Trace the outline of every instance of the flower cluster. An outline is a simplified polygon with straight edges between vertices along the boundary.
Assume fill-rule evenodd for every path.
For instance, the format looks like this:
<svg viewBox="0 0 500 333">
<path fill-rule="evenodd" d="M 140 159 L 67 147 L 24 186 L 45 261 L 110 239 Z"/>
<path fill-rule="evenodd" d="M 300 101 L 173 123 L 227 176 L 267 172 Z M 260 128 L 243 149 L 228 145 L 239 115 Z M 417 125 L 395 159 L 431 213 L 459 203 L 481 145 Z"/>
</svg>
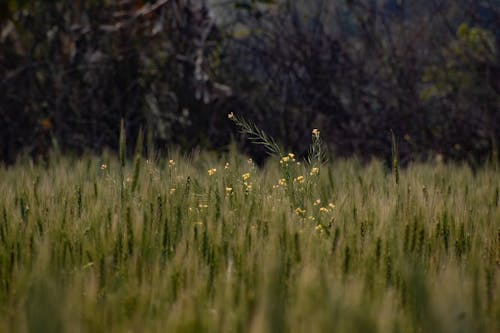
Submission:
<svg viewBox="0 0 500 333">
<path fill-rule="evenodd" d="M 305 180 L 304 176 L 299 176 L 295 178 L 294 181 L 294 182 L 302 184 L 302 182 L 303 184 Z"/>
<path fill-rule="evenodd" d="M 310 172 L 310 176 L 314 176 L 318 175 L 320 170 L 319 169 L 318 167 L 313 167 Z"/>
<path fill-rule="evenodd" d="M 319 211 L 321 212 L 319 213 L 330 213 L 335 207 L 336 206 L 332 203 L 329 203 L 327 207 L 320 207 Z"/>
<path fill-rule="evenodd" d="M 295 213 L 300 216 L 304 216 L 306 212 L 307 211 L 299 207 L 295 209 Z"/>
<path fill-rule="evenodd" d="M 287 156 L 283 156 L 280 161 L 280 164 L 284 165 L 288 165 L 290 163 L 295 162 L 295 154 L 291 153 L 290 152 Z"/>
</svg>

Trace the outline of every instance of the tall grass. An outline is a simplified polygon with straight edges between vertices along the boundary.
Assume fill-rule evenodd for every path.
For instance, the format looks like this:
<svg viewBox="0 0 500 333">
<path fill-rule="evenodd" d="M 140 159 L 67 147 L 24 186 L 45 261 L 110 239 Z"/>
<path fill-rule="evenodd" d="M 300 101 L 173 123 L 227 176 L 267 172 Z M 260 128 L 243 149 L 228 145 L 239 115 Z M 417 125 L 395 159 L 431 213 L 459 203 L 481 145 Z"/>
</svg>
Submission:
<svg viewBox="0 0 500 333">
<path fill-rule="evenodd" d="M 241 155 L 231 154 L 219 158 L 208 153 L 176 154 L 155 160 L 143 159 L 139 148 L 132 162 L 107 153 L 101 156 L 76 159 L 60 157 L 43 166 L 26 161 L 9 168 L 0 168 L 0 332 L 374 332 L 500 332 L 500 173 L 486 168 L 472 172 L 466 165 L 421 164 L 398 170 L 397 187 L 392 173 L 379 160 L 363 166 L 356 160 L 298 165 L 293 156 L 285 160 L 273 159 L 263 168 L 258 168 Z"/>
</svg>

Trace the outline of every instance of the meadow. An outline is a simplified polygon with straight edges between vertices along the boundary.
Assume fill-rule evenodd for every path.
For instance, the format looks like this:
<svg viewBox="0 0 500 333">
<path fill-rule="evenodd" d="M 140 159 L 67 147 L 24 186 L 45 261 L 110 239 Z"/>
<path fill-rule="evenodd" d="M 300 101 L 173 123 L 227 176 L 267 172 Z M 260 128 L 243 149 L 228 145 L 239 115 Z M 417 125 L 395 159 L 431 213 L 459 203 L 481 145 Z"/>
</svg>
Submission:
<svg viewBox="0 0 500 333">
<path fill-rule="evenodd" d="M 131 161 L 106 151 L 102 155 L 76 158 L 54 155 L 46 163 L 36 164 L 26 158 L 12 167 L 0 166 L 0 332 L 406 332 L 500 332 L 500 172 L 491 166 L 473 170 L 466 165 L 434 163 L 415 164 L 395 172 L 378 159 L 364 165 L 357 160 L 332 160 L 326 163 L 308 163 L 291 154 L 269 159 L 265 166 L 259 167 L 246 157 L 233 151 L 223 155 L 205 152 L 144 157 L 140 153 Z"/>
</svg>

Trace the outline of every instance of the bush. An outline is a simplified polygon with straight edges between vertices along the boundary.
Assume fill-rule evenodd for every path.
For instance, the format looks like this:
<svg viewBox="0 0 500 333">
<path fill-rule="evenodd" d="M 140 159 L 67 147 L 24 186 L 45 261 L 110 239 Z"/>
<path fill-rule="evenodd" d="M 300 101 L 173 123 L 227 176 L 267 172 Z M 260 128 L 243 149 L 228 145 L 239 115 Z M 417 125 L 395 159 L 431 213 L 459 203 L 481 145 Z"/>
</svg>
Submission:
<svg viewBox="0 0 500 333">
<path fill-rule="evenodd" d="M 151 132 L 150 138 L 158 145 L 170 143 L 191 147 L 205 140 L 210 141 L 210 128 L 206 131 L 206 124 L 213 124 L 215 99 L 229 93 L 227 88 L 211 80 L 208 72 L 217 44 L 217 31 L 205 7 L 197 7 L 190 2 L 161 0 L 150 3 L 135 1 L 123 1 L 119 3 L 102 1 L 72 2 L 62 1 L 32 2 L 3 23 L 0 62 L 1 90 L 0 105 L 3 116 L 0 127 L 4 129 L 0 159 L 12 161 L 18 152 L 24 149 L 37 155 L 46 150 L 52 138 L 60 143 L 62 148 L 76 151 L 99 150 L 106 146 L 117 147 L 118 131 L 121 117 L 125 120 L 128 135 L 135 136 L 141 126 Z"/>
<path fill-rule="evenodd" d="M 227 59 L 233 62 L 226 67 L 232 69 L 233 76 L 229 79 L 233 88 L 244 93 L 258 123 L 269 124 L 268 130 L 288 145 L 299 151 L 305 151 L 305 139 L 313 127 L 321 128 L 338 155 L 358 154 L 366 158 L 373 156 L 389 157 L 391 153 L 391 129 L 400 140 L 400 151 L 403 163 L 416 159 L 425 159 L 435 154 L 440 154 L 447 158 L 466 159 L 472 163 L 484 160 L 492 151 L 500 133 L 498 118 L 498 41 L 489 30 L 498 27 L 498 8 L 477 5 L 469 1 L 445 1 L 437 8 L 435 1 L 405 1 L 403 5 L 391 0 L 378 7 L 371 1 L 326 2 L 322 1 L 283 1 L 262 12 L 258 6 L 244 8 L 239 23 L 248 28 L 245 35 L 233 38 Z M 439 69 L 442 78 L 454 80 L 460 89 L 438 96 L 425 96 L 429 91 L 447 83 L 429 77 L 433 68 Z M 468 21 L 477 26 L 464 32 L 465 23 L 460 26 L 458 35 L 448 30 L 453 21 L 459 22 Z M 464 52 L 459 60 L 457 54 L 460 50 Z M 456 54 L 448 54 L 451 47 Z M 463 36 L 465 32 L 473 36 Z"/>
</svg>

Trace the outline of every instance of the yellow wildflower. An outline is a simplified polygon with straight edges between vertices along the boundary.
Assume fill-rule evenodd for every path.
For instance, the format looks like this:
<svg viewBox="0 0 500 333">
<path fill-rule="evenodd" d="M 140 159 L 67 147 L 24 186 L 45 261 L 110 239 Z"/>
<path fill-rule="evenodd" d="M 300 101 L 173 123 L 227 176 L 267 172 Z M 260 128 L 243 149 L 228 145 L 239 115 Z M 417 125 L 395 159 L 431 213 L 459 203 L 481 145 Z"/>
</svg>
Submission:
<svg viewBox="0 0 500 333">
<path fill-rule="evenodd" d="M 329 213 L 329 209 L 325 207 L 322 207 L 319 209 L 320 213 Z"/>
<path fill-rule="evenodd" d="M 171 193 L 169 194 L 174 194 L 176 192 L 176 188 L 171 188 L 169 192 Z"/>
<path fill-rule="evenodd" d="M 290 152 L 287 156 L 283 156 L 280 161 L 280 164 L 287 164 L 291 162 L 295 162 L 295 154 L 291 153 Z"/>
<path fill-rule="evenodd" d="M 206 204 L 199 204 L 199 208 L 208 208 L 208 205 Z"/>
<path fill-rule="evenodd" d="M 278 181 L 278 185 L 282 186 L 286 186 L 286 180 L 287 179 L 283 178 Z"/>
<path fill-rule="evenodd" d="M 234 117 L 234 113 L 232 112 L 231 111 L 228 115 L 228 119 L 233 119 Z"/>
<path fill-rule="evenodd" d="M 285 156 L 281 158 L 280 163 L 281 164 L 287 164 L 289 162 L 290 158 L 287 156 Z"/>
<path fill-rule="evenodd" d="M 314 176 L 319 174 L 319 170 L 320 171 L 318 167 L 314 167 L 311 169 L 310 176 Z"/>
<path fill-rule="evenodd" d="M 169 167 L 174 167 L 176 163 L 175 160 L 171 159 L 169 161 Z"/>
<path fill-rule="evenodd" d="M 332 209 L 334 209 L 336 207 L 335 204 L 331 203 L 330 202 L 328 206 Z"/>
<path fill-rule="evenodd" d="M 224 168 L 226 170 L 228 170 L 230 168 L 230 164 L 227 162 L 226 161 Z"/>
<path fill-rule="evenodd" d="M 316 220 L 314 216 L 309 216 L 308 219 L 312 221 L 315 221 Z"/>
<path fill-rule="evenodd" d="M 305 178 L 303 176 L 299 176 L 293 181 L 300 183 L 304 183 Z"/>
<path fill-rule="evenodd" d="M 319 200 L 318 198 L 316 201 L 315 199 L 314 206 L 315 206 L 319 205 L 321 202 L 320 198 Z"/>
<path fill-rule="evenodd" d="M 242 175 L 242 179 L 245 181 L 249 179 L 251 177 L 250 173 L 246 173 Z"/>
<path fill-rule="evenodd" d="M 226 192 L 227 194 L 231 194 L 233 190 L 233 188 L 231 187 L 226 187 Z"/>
<path fill-rule="evenodd" d="M 217 171 L 217 170 L 216 168 L 212 168 L 207 171 L 209 176 L 213 176 Z"/>
<path fill-rule="evenodd" d="M 107 169 L 107 165 L 106 164 L 102 164 L 100 168 L 102 169 L 100 170 L 106 170 Z"/>
<path fill-rule="evenodd" d="M 303 216 L 306 212 L 306 211 L 299 207 L 295 209 L 295 213 L 300 216 Z"/>
<path fill-rule="evenodd" d="M 320 135 L 320 131 L 316 128 L 312 130 L 312 135 L 315 137 L 319 137 Z"/>
</svg>

